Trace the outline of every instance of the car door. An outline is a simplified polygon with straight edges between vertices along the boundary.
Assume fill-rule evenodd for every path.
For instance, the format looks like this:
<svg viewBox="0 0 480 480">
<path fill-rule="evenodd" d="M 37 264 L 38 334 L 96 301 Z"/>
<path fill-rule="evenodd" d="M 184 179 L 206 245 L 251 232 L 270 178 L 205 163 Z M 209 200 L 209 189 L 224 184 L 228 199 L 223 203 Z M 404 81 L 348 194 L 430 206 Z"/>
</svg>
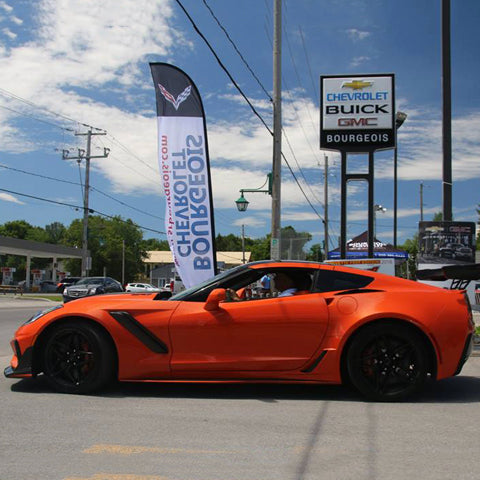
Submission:
<svg viewBox="0 0 480 480">
<path fill-rule="evenodd" d="M 182 302 L 170 320 L 170 334 L 172 345 L 171 367 L 173 373 L 211 371 L 285 371 L 299 369 L 312 357 L 319 347 L 324 336 L 328 322 L 328 310 L 322 294 L 308 294 L 295 296 L 235 302 L 222 302 L 215 311 L 205 311 L 203 302 Z"/>
</svg>

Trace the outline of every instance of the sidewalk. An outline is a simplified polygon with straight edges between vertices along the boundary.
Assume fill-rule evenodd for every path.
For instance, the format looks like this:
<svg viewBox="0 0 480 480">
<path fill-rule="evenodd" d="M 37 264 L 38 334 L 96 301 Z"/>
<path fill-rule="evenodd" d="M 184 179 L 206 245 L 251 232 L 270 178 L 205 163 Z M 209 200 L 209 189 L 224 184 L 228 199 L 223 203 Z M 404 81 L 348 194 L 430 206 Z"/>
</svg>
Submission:
<svg viewBox="0 0 480 480">
<path fill-rule="evenodd" d="M 61 304 L 63 302 L 54 301 L 47 298 L 35 298 L 35 294 L 25 294 L 21 295 L 9 294 L 0 294 L 0 309 L 5 308 L 19 308 L 40 307 L 47 308 L 50 306 Z"/>
</svg>

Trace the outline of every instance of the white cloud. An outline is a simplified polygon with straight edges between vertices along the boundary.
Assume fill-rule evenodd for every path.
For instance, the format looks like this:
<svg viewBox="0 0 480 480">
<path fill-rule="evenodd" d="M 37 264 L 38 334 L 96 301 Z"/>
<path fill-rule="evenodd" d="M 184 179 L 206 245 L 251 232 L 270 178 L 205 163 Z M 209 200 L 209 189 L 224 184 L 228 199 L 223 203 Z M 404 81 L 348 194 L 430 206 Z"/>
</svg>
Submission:
<svg viewBox="0 0 480 480">
<path fill-rule="evenodd" d="M 353 28 L 347 30 L 347 34 L 349 38 L 355 41 L 359 40 L 363 40 L 367 38 L 371 35 L 371 33 L 367 31 L 363 31 Z"/>
<path fill-rule="evenodd" d="M 249 215 L 236 220 L 231 225 L 238 226 L 244 225 L 247 227 L 256 228 L 260 227 L 261 228 L 266 227 L 270 224 L 270 219 L 263 217 L 259 216 L 255 216 Z"/>
<path fill-rule="evenodd" d="M 8 28 L 4 28 L 3 30 L 2 28 L 2 33 L 6 36 L 10 38 L 12 40 L 16 39 L 17 35 L 9 29 Z"/>
<path fill-rule="evenodd" d="M 354 57 L 350 63 L 350 67 L 354 68 L 358 67 L 363 64 L 367 63 L 371 58 L 368 56 L 357 56 L 359 57 Z"/>
<path fill-rule="evenodd" d="M 24 202 L 22 202 L 12 195 L 7 193 L 0 192 L 0 201 L 4 201 L 21 205 L 24 205 Z"/>
<path fill-rule="evenodd" d="M 0 8 L 4 10 L 5 12 L 9 13 L 13 11 L 13 7 L 12 7 L 5 2 L 6 1 L 2 1 L 4 0 L 0 1 Z"/>
<path fill-rule="evenodd" d="M 412 109 L 405 123 L 398 131 L 398 177 L 402 180 L 442 180 L 443 155 L 442 146 L 442 121 L 434 117 L 431 112 Z M 453 118 L 452 123 L 452 174 L 455 181 L 467 180 L 480 177 L 480 163 L 478 159 L 478 146 L 480 126 L 480 113 L 476 112 L 462 117 Z M 377 164 L 376 178 L 392 178 L 393 163 L 389 160 L 381 164 Z"/>
</svg>

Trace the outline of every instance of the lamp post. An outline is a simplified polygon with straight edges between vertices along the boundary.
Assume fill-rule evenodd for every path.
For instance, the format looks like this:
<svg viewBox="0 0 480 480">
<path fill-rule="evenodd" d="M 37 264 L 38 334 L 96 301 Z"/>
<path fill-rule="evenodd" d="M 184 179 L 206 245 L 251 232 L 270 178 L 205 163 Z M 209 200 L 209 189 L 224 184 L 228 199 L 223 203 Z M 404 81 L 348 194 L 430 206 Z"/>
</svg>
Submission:
<svg viewBox="0 0 480 480">
<path fill-rule="evenodd" d="M 266 193 L 272 196 L 272 173 L 268 173 L 266 181 L 262 187 L 255 189 L 240 189 L 240 196 L 235 202 L 237 206 L 238 211 L 243 212 L 247 210 L 249 203 L 244 196 L 244 192 L 253 193 Z M 268 184 L 267 189 L 263 189 L 263 187 Z"/>
<path fill-rule="evenodd" d="M 393 236 L 393 243 L 394 247 L 397 247 L 397 208 L 398 210 L 397 201 L 397 155 L 398 147 L 397 145 L 398 139 L 396 139 L 396 145 L 394 149 L 394 203 Z M 407 114 L 403 112 L 397 111 L 395 119 L 395 127 L 397 131 L 407 118 Z"/>
<path fill-rule="evenodd" d="M 380 212 L 385 213 L 387 210 L 388 209 L 382 206 L 383 205 L 375 204 L 374 207 L 374 242 L 375 240 L 377 227 L 376 226 L 376 216 L 377 212 Z"/>
</svg>

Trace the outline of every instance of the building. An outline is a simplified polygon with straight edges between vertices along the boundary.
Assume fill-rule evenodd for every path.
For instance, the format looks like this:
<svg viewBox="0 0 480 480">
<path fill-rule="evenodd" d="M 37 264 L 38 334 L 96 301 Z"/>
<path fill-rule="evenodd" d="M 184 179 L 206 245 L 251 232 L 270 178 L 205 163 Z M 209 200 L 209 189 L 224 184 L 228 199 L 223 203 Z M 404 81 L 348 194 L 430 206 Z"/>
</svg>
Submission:
<svg viewBox="0 0 480 480">
<path fill-rule="evenodd" d="M 178 279 L 178 276 L 176 272 L 171 251 L 147 251 L 147 257 L 144 261 L 147 268 L 147 275 L 151 284 L 160 287 L 167 285 L 173 280 Z M 236 252 L 216 252 L 218 270 L 221 271 L 229 269 L 250 261 L 251 256 L 251 252 Z"/>
</svg>

